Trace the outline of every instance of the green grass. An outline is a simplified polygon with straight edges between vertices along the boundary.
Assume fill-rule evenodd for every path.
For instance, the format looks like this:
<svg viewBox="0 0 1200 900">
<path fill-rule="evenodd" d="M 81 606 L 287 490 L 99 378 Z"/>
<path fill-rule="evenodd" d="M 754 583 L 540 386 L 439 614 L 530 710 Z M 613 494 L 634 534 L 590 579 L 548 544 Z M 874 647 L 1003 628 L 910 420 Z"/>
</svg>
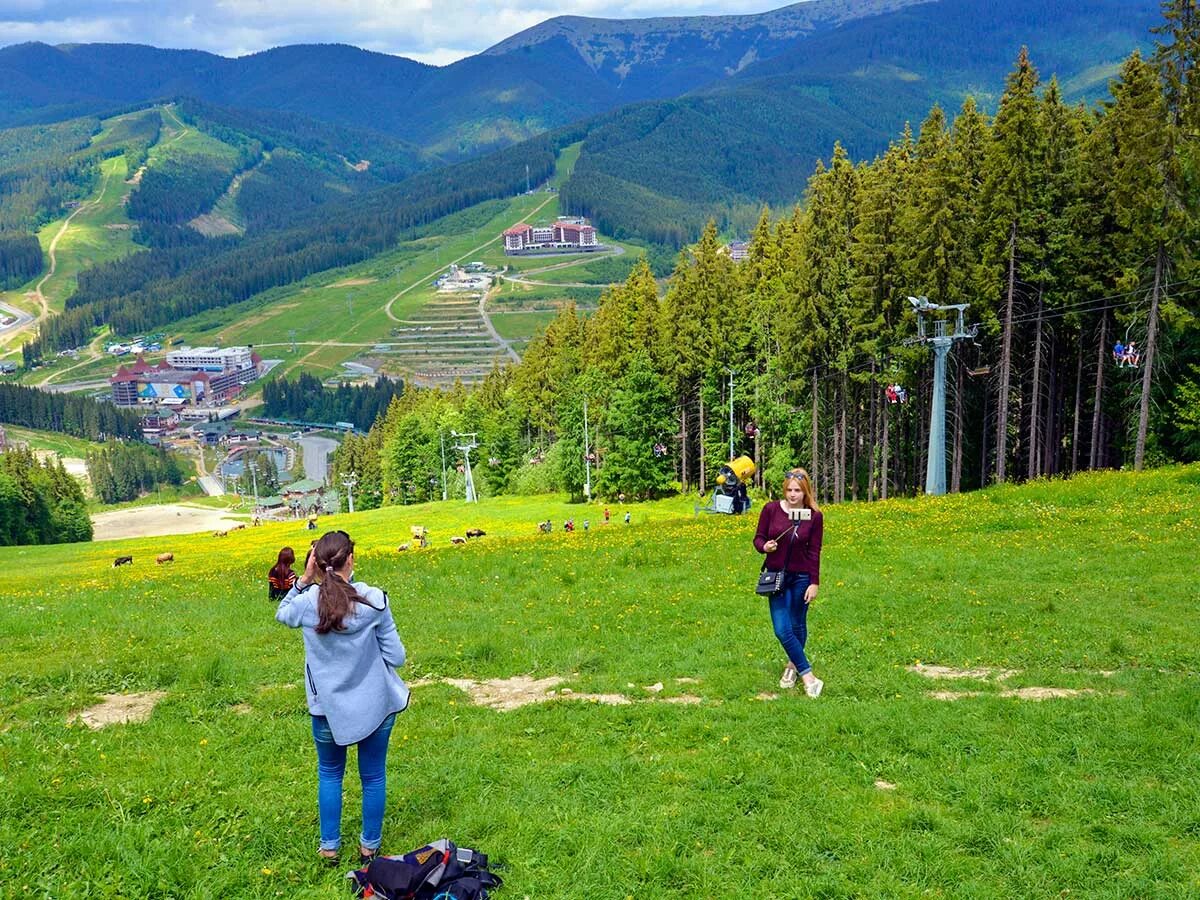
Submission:
<svg viewBox="0 0 1200 900">
<path fill-rule="evenodd" d="M 62 312 L 67 298 L 74 293 L 78 272 L 85 268 L 125 256 L 140 249 L 132 240 L 130 223 L 124 212 L 123 199 L 131 188 L 124 183 L 127 176 L 126 161 L 122 155 L 101 162 L 101 188 L 85 202 L 86 207 L 73 218 L 69 226 L 56 245 L 57 266 L 54 275 L 45 282 L 42 289 L 53 311 Z M 51 243 L 61 230 L 65 221 L 65 217 L 43 226 L 38 235 L 44 250 L 48 253 Z"/>
<path fill-rule="evenodd" d="M 102 444 L 74 437 L 58 432 L 34 430 L 4 423 L 3 427 L 8 440 L 24 442 L 32 449 L 53 451 L 60 456 L 85 459 L 88 453 L 100 448 Z"/>
<path fill-rule="evenodd" d="M 174 103 L 161 107 L 163 126 L 159 141 L 149 150 L 147 165 L 152 168 L 167 159 L 190 155 L 206 156 L 232 163 L 238 159 L 238 150 L 227 144 L 184 122 L 176 113 Z"/>
<path fill-rule="evenodd" d="M 405 678 L 559 676 L 573 692 L 622 694 L 632 702 L 618 707 L 564 699 L 497 713 L 440 680 L 417 688 L 393 735 L 384 849 L 398 852 L 445 834 L 509 862 L 502 898 L 795 897 L 1193 897 L 1200 891 L 1200 747 L 1195 553 L 1200 537 L 1200 467 L 1142 473 L 1107 473 L 959 496 L 828 507 L 821 593 L 811 613 L 809 651 L 827 687 L 818 702 L 793 692 L 769 701 L 783 661 L 762 601 L 748 589 L 759 559 L 749 546 L 753 518 L 691 518 L 685 498 L 634 507 L 634 524 L 597 527 L 599 509 L 506 497 L 469 508 L 458 502 L 326 518 L 321 527 L 346 527 L 359 542 L 358 575 L 387 589 L 410 657 Z M 0 608 L 0 841 L 0 881 L 14 897 L 52 885 L 63 896 L 345 897 L 344 879 L 316 863 L 315 761 L 303 699 L 301 639 L 274 623 L 262 581 L 280 543 L 303 547 L 309 533 L 293 523 L 245 530 L 222 540 L 206 535 L 0 551 L 8 599 Z M 72 719 L 102 692 L 166 691 L 149 721 L 90 732 Z M 905 669 L 915 662 L 1016 669 L 1007 681 L 931 682 Z M 1096 693 L 1038 703 L 999 695 L 1002 690 L 1034 686 L 1086 689 Z M 534 535 L 534 521 L 568 514 L 593 519 L 590 533 Z M 414 523 L 433 528 L 434 550 L 396 554 Z M 353 843 L 358 796 L 350 774 L 343 833 Z M 473 524 L 489 536 L 460 549 L 447 538 Z M 937 689 L 982 692 L 950 703 L 929 697 Z M 155 567 L 147 554 L 173 550 L 174 567 Z M 133 553 L 133 567 L 109 568 L 118 553 Z M 698 704 L 663 702 L 687 694 Z"/>
<path fill-rule="evenodd" d="M 211 311 L 180 323 L 175 332 L 190 343 L 254 344 L 265 357 L 285 360 L 276 372 L 292 374 L 303 369 L 322 376 L 342 371 L 340 364 L 369 352 L 371 345 L 391 339 L 391 329 L 399 324 L 384 312 L 390 301 L 392 316 L 402 319 L 418 311 L 437 294 L 430 284 L 439 271 L 461 256 L 463 262 L 486 258 L 488 249 L 499 244 L 500 231 L 549 199 L 546 209 L 557 208 L 556 199 L 541 193 L 480 205 L 492 213 L 482 222 L 472 208 L 435 225 L 420 237 L 362 263 L 320 273 L 298 283 L 270 291 L 234 307 Z M 291 354 L 289 332 L 296 330 L 297 353 Z M 336 324 L 337 337 L 330 342 L 331 321 Z"/>
<path fill-rule="evenodd" d="M 570 176 L 581 152 L 582 141 L 564 147 L 560 152 L 556 164 L 556 170 L 551 182 L 554 187 L 561 187 Z"/>
<path fill-rule="evenodd" d="M 143 249 L 132 240 L 132 224 L 125 212 L 124 200 L 133 188 L 125 182 L 130 175 L 124 156 L 117 156 L 100 162 L 101 178 L 97 192 L 83 202 L 83 209 L 72 217 L 70 213 L 42 227 L 37 235 L 47 256 L 45 272 L 16 290 L 0 293 L 0 300 L 37 315 L 42 307 L 29 295 L 40 281 L 51 313 L 63 312 L 67 298 L 75 292 L 78 273 L 84 269 L 120 258 Z M 31 328 L 0 336 L 0 352 L 11 358 L 19 358 L 21 341 L 28 340 Z M 105 143 L 121 116 L 102 121 L 102 130 L 92 138 L 92 145 Z M 43 280 L 50 271 L 49 249 L 59 232 L 63 232 L 55 247 L 56 267 L 53 275 Z M 161 140 L 150 151 L 152 160 L 163 153 Z M 39 371 L 25 380 L 40 381 L 46 374 Z M 70 216 L 70 222 L 64 233 L 63 228 Z M 173 122 L 168 114 L 164 120 Z"/>
<path fill-rule="evenodd" d="M 539 331 L 543 330 L 557 315 L 556 311 L 519 313 L 492 313 L 490 317 L 494 326 L 499 334 L 505 339 L 526 341 Z"/>
</svg>

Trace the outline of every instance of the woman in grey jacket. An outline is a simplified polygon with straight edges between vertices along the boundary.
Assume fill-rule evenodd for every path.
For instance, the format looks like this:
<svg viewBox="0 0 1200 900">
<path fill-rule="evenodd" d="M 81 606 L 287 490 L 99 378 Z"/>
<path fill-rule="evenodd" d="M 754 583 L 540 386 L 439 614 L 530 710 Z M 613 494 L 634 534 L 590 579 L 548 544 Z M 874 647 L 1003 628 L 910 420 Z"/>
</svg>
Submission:
<svg viewBox="0 0 1200 900">
<path fill-rule="evenodd" d="M 396 713 L 406 709 L 410 691 L 394 670 L 405 662 L 405 653 L 383 590 L 353 580 L 354 544 L 343 530 L 326 533 L 315 543 L 304 572 L 278 606 L 276 619 L 290 627 L 302 629 L 305 651 L 305 686 L 318 760 L 318 797 L 321 856 L 335 862 L 339 854 L 343 779 L 348 745 L 358 746 L 358 766 L 362 789 L 362 827 L 359 852 L 364 862 L 375 856 L 380 846 L 386 797 L 386 755 Z"/>
</svg>

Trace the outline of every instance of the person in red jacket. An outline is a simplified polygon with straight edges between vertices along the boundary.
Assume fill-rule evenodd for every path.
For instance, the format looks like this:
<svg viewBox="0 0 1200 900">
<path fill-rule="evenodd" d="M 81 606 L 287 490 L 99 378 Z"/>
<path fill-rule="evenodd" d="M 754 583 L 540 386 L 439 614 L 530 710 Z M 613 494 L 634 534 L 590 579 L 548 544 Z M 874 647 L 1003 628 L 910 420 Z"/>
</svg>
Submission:
<svg viewBox="0 0 1200 900">
<path fill-rule="evenodd" d="M 269 600 L 276 602 L 280 601 L 288 592 L 296 581 L 297 576 L 292 567 L 295 561 L 294 550 L 290 547 L 283 547 L 279 552 L 276 564 L 269 571 L 268 578 Z"/>
<path fill-rule="evenodd" d="M 789 660 L 780 680 L 780 688 L 793 688 L 799 676 L 809 697 L 819 697 L 824 683 L 815 676 L 805 653 L 808 605 L 817 597 L 820 575 L 820 556 L 823 538 L 823 515 L 817 504 L 809 475 L 801 468 L 787 472 L 783 484 L 784 499 L 765 504 L 760 513 L 754 544 L 756 551 L 766 554 L 766 568 L 785 571 L 783 588 L 769 597 L 771 617 L 774 631 Z"/>
</svg>

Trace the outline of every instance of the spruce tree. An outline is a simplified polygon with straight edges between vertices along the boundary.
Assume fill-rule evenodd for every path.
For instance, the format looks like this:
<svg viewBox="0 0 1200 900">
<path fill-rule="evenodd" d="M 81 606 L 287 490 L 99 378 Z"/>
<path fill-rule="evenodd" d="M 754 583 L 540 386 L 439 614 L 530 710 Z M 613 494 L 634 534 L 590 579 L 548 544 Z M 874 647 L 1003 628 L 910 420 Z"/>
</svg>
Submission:
<svg viewBox="0 0 1200 900">
<path fill-rule="evenodd" d="M 1010 431 L 1009 412 L 1011 398 L 1015 306 L 1021 279 L 1021 268 L 1036 259 L 1038 248 L 1029 238 L 1036 211 L 1039 163 L 1042 157 L 1042 139 L 1037 97 L 1038 75 L 1023 46 L 1013 71 L 1009 75 L 993 127 L 986 163 L 987 169 L 984 195 L 989 219 L 985 262 L 993 272 L 1002 296 L 1000 374 L 996 434 L 996 481 L 1006 481 Z"/>
</svg>

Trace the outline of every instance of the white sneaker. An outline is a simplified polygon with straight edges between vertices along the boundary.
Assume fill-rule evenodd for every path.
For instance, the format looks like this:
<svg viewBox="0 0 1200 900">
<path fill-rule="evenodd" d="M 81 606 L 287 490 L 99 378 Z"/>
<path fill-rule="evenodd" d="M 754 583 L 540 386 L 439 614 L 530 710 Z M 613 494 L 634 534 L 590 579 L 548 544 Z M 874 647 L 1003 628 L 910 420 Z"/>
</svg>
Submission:
<svg viewBox="0 0 1200 900">
<path fill-rule="evenodd" d="M 779 682 L 780 689 L 791 689 L 796 686 L 797 678 L 797 670 L 789 665 L 784 671 Z"/>
<path fill-rule="evenodd" d="M 814 698 L 819 697 L 823 688 L 823 681 L 819 679 L 815 678 L 810 682 L 805 684 L 805 691 L 808 696 Z"/>
</svg>

